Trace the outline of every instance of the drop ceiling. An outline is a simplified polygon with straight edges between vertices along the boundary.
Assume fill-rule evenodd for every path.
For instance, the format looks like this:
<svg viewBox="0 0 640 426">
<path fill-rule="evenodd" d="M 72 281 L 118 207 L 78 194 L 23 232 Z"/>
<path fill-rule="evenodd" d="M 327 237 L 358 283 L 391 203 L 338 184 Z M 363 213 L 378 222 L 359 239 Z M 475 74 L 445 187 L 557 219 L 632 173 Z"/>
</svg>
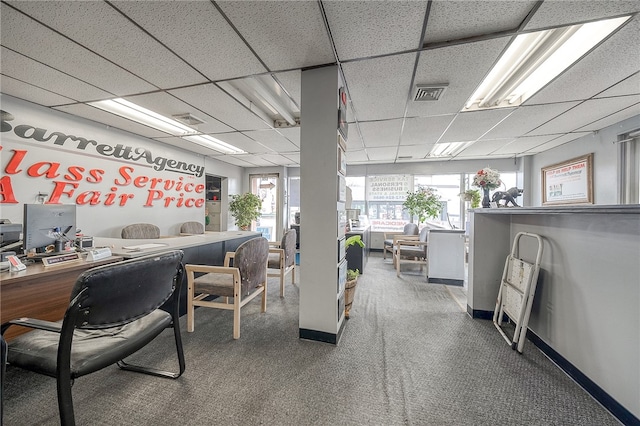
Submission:
<svg viewBox="0 0 640 426">
<path fill-rule="evenodd" d="M 350 124 L 347 164 L 362 164 L 519 157 L 539 153 L 640 113 L 640 1 L 436 1 L 7 1 L 1 3 L 1 93 L 107 125 L 243 167 L 300 166 L 300 128 L 278 128 L 223 91 L 225 81 L 257 75 L 272 75 L 299 109 L 304 126 L 304 108 L 300 99 L 300 74 L 306 68 L 337 63 L 346 81 Z M 519 107 L 460 113 L 461 108 L 514 37 L 519 33 L 624 15 L 634 14 L 629 22 Z M 167 116 L 189 113 L 204 121 L 197 130 L 244 149 L 247 154 L 225 155 L 87 105 L 89 102 L 120 97 Z M 446 158 L 428 157 L 435 143 L 470 142 L 465 150 Z M 414 101 L 417 85 L 447 85 L 437 101 Z"/>
</svg>

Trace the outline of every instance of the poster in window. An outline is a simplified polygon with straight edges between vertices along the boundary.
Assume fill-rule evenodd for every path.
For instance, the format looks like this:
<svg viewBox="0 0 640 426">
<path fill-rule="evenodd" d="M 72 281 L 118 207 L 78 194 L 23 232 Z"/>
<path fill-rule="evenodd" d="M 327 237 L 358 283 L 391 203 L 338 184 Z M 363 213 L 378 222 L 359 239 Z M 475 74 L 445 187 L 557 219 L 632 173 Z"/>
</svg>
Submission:
<svg viewBox="0 0 640 426">
<path fill-rule="evenodd" d="M 545 167 L 541 169 L 543 194 L 542 201 L 542 205 L 577 204 L 593 204 L 593 152 L 586 155 Z"/>
</svg>

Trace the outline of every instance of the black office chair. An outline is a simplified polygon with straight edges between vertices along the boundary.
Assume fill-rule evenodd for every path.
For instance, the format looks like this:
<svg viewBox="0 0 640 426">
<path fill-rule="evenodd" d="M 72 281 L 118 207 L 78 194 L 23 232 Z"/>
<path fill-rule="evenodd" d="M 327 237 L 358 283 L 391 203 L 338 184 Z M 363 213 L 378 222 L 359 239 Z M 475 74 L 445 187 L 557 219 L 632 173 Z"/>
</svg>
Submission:
<svg viewBox="0 0 640 426">
<path fill-rule="evenodd" d="M 1 325 L 2 335 L 12 324 L 38 329 L 17 337 L 8 343 L 8 364 L 56 378 L 61 425 L 75 425 L 71 387 L 74 379 L 95 372 L 115 363 L 122 369 L 175 379 L 185 371 L 185 364 L 179 326 L 179 297 L 183 271 L 183 251 L 174 251 L 97 267 L 84 272 L 77 279 L 71 294 L 71 299 L 62 322 L 52 322 L 27 318 L 21 318 Z M 128 364 L 123 359 L 138 351 L 153 340 L 167 328 L 173 328 L 180 372 L 174 373 Z"/>
</svg>

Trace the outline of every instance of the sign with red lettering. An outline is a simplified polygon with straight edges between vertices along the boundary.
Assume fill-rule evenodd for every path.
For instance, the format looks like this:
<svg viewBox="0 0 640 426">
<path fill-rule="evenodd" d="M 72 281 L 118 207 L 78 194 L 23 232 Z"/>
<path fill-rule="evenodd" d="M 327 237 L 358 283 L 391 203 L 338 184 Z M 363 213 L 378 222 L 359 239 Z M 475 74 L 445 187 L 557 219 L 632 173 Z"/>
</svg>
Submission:
<svg viewBox="0 0 640 426">
<path fill-rule="evenodd" d="M 593 153 L 587 155 L 542 168 L 542 181 L 543 195 L 542 199 L 543 205 L 588 203 L 593 205 L 593 190 L 592 173 Z"/>
</svg>

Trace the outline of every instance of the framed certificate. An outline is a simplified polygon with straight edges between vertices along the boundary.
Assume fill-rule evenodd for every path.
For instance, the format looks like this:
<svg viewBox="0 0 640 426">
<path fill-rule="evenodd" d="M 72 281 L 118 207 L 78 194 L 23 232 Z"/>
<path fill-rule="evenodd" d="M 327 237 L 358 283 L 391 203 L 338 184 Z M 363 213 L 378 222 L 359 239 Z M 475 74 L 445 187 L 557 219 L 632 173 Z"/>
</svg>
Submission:
<svg viewBox="0 0 640 426">
<path fill-rule="evenodd" d="M 586 155 L 545 167 L 541 169 L 542 187 L 542 205 L 548 205 L 571 204 L 593 204 L 593 152 Z"/>
</svg>

